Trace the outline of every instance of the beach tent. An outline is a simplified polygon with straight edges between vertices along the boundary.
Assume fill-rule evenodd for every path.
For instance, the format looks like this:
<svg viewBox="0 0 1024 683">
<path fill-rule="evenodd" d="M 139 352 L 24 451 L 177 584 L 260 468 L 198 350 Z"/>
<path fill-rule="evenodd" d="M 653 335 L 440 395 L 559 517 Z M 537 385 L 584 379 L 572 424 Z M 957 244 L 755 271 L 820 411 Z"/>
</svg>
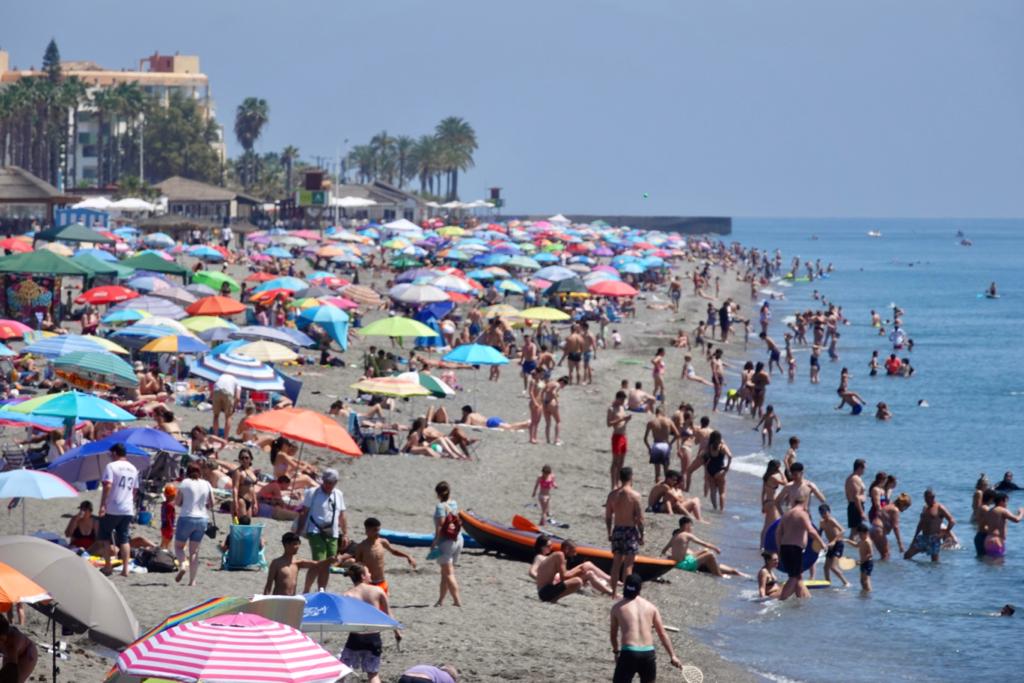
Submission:
<svg viewBox="0 0 1024 683">
<path fill-rule="evenodd" d="M 82 224 L 74 224 L 55 227 L 38 232 L 34 236 L 33 240 L 50 242 L 55 241 L 96 243 L 109 244 L 115 241 Z"/>
<path fill-rule="evenodd" d="M 138 270 L 175 275 L 184 275 L 188 273 L 188 269 L 172 261 L 169 261 L 153 253 L 143 253 L 126 259 L 120 262 L 124 266 L 128 266 Z"/>
<path fill-rule="evenodd" d="M 68 258 L 54 253 L 45 249 L 41 249 L 28 253 L 11 255 L 0 259 L 0 272 L 5 273 L 48 275 L 52 276 L 57 275 L 79 276 L 88 277 L 92 275 L 92 271 Z"/>
</svg>

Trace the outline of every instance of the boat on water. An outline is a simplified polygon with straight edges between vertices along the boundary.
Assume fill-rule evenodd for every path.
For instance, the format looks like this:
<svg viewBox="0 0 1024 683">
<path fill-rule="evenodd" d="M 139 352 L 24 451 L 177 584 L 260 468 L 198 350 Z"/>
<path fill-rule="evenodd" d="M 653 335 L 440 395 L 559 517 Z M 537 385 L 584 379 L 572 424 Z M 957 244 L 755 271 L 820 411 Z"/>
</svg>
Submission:
<svg viewBox="0 0 1024 683">
<path fill-rule="evenodd" d="M 464 532 L 474 539 L 486 550 L 516 560 L 529 563 L 535 558 L 534 544 L 539 532 L 523 530 L 497 523 L 470 512 L 460 511 Z M 674 568 L 675 564 L 671 559 L 643 556 L 636 556 L 634 570 L 646 581 L 656 579 Z M 612 553 L 607 549 L 580 543 L 577 547 L 577 555 L 584 560 L 590 561 L 604 571 L 611 573 Z M 559 550 L 561 539 L 549 534 L 554 550 Z"/>
<path fill-rule="evenodd" d="M 867 232 L 867 236 L 874 238 L 878 238 L 882 237 L 882 233 L 876 230 L 872 230 Z"/>
</svg>

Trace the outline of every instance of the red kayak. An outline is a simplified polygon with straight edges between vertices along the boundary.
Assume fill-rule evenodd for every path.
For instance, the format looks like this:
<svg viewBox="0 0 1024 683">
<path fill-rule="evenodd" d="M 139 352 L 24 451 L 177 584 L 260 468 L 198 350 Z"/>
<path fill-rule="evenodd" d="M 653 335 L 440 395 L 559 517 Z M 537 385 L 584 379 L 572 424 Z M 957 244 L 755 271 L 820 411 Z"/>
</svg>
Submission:
<svg viewBox="0 0 1024 683">
<path fill-rule="evenodd" d="M 523 562 L 532 562 L 535 556 L 533 546 L 540 531 L 529 531 L 499 524 L 478 516 L 471 512 L 459 512 L 464 532 L 477 541 L 485 550 Z M 650 580 L 660 577 L 675 567 L 675 563 L 670 559 L 636 556 L 633 570 L 645 580 Z M 578 556 L 593 563 L 607 573 L 611 571 L 612 557 L 610 550 L 589 545 L 579 544 L 577 548 Z M 554 550 L 560 550 L 560 538 L 550 535 Z"/>
</svg>

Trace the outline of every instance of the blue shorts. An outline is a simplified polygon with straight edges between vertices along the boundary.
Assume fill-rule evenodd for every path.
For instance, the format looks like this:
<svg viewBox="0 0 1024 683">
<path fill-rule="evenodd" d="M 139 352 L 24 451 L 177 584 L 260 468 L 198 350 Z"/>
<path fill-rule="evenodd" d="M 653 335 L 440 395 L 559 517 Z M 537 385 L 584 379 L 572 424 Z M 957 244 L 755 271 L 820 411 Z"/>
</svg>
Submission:
<svg viewBox="0 0 1024 683">
<path fill-rule="evenodd" d="M 197 543 L 201 541 L 205 533 L 208 523 L 208 519 L 201 517 L 178 517 L 174 539 L 178 542 L 190 542 Z"/>
<path fill-rule="evenodd" d="M 537 365 L 536 361 L 532 360 L 522 362 L 522 374 L 527 375 L 531 374 L 536 369 Z"/>
<path fill-rule="evenodd" d="M 489 417 L 486 422 L 486 427 L 492 429 L 498 428 L 506 423 L 500 417 Z"/>
</svg>

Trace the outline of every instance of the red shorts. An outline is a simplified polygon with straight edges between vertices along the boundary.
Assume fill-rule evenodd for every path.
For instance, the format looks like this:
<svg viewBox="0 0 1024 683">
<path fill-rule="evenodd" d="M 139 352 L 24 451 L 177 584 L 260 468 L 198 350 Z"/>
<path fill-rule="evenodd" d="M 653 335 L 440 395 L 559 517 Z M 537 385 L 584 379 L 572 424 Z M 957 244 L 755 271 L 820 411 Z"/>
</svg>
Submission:
<svg viewBox="0 0 1024 683">
<path fill-rule="evenodd" d="M 627 452 L 627 439 L 625 434 L 612 434 L 611 439 L 611 445 L 612 455 L 616 457 L 624 457 Z"/>
</svg>

